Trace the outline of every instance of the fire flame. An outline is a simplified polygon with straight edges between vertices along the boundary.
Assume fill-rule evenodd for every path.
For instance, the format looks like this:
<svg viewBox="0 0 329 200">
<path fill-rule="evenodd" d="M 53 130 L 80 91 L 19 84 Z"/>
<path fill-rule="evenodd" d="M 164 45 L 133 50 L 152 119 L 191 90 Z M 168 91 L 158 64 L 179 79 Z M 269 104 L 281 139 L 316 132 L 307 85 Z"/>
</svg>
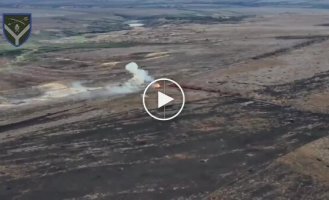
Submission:
<svg viewBox="0 0 329 200">
<path fill-rule="evenodd" d="M 156 89 L 160 89 L 161 87 L 162 86 L 158 83 L 154 83 L 156 84 L 153 84 L 153 87 Z"/>
</svg>

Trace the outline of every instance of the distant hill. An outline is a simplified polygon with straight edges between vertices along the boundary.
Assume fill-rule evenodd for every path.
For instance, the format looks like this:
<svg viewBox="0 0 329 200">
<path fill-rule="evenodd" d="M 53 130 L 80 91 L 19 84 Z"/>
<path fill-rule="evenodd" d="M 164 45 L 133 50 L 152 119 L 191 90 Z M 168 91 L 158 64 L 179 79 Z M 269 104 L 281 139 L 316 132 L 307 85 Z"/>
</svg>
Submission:
<svg viewBox="0 0 329 200">
<path fill-rule="evenodd" d="M 266 6 L 273 7 L 289 7 L 312 8 L 329 8 L 329 0 L 142 0 L 138 1 L 134 0 L 92 0 L 94 1 L 86 0 L 24 0 L 13 0 L 9 1 L 0 1 L 0 6 L 13 7 L 34 6 L 38 6 L 45 7 L 43 6 L 61 7 L 65 6 L 84 7 L 99 7 L 97 6 L 104 7 L 157 7 L 171 7 L 180 6 L 198 5 L 203 6 L 208 5 L 212 7 L 215 6 L 228 6 L 251 7 L 262 7 Z"/>
</svg>

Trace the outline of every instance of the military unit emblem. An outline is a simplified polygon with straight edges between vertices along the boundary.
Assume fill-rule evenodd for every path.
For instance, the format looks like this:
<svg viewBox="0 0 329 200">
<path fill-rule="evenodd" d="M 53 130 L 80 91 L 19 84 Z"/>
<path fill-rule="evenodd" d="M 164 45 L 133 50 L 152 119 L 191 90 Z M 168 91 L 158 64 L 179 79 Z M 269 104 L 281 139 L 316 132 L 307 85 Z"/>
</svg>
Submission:
<svg viewBox="0 0 329 200">
<path fill-rule="evenodd" d="M 22 44 L 26 42 L 30 35 L 31 31 L 31 14 L 20 14 L 14 13 L 12 14 L 3 14 L 3 31 L 4 35 L 8 42 L 17 47 L 22 45 Z"/>
</svg>

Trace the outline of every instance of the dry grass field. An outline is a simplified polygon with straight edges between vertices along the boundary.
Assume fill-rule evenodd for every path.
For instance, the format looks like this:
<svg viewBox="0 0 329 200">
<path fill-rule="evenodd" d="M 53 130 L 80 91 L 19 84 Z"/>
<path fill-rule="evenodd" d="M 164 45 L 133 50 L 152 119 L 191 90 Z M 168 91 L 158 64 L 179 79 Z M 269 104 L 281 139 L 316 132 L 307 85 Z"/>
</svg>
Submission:
<svg viewBox="0 0 329 200">
<path fill-rule="evenodd" d="M 161 1 L 146 1 L 137 5 L 128 1 L 80 2 L 79 6 L 73 1 L 31 1 L 24 4 L 0 4 L 4 12 L 31 12 L 33 17 L 33 28 L 31 38 L 20 48 L 11 47 L 1 35 L 0 47 L 0 199 L 65 199 L 69 200 L 82 199 L 160 199 L 226 199 L 328 199 L 329 179 L 328 141 L 329 119 L 329 53 L 329 11 L 327 2 L 290 1 L 272 2 L 258 0 L 245 4 L 241 1 L 214 3 L 194 3 L 184 0 L 171 4 Z M 124 67 L 131 62 L 135 62 L 153 78 L 170 78 L 180 83 L 186 93 L 186 106 L 179 117 L 169 122 L 154 121 L 143 109 L 141 95 L 146 85 L 136 86 L 133 90 L 118 92 L 112 88 L 122 88 L 132 76 Z"/>
</svg>

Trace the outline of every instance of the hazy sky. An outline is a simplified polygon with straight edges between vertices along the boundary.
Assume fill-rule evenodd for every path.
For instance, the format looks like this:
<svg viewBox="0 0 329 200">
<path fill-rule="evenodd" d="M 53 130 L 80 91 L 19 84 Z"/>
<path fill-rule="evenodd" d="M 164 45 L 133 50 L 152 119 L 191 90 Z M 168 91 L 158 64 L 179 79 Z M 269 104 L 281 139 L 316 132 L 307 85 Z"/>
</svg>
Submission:
<svg viewBox="0 0 329 200">
<path fill-rule="evenodd" d="M 161 4 L 170 5 L 180 4 L 181 5 L 188 5 L 192 3 L 197 4 L 202 4 L 209 5 L 214 4 L 218 5 L 223 4 L 223 5 L 242 6 L 282 6 L 286 5 L 289 6 L 306 7 L 325 8 L 329 8 L 329 0 L 0 0 L 0 6 L 15 6 L 34 5 L 65 6 L 76 5 L 74 6 L 85 5 L 99 6 L 104 5 L 104 6 L 119 5 L 130 5 L 128 6 L 144 5 L 156 7 L 157 6 L 161 6 Z"/>
</svg>

